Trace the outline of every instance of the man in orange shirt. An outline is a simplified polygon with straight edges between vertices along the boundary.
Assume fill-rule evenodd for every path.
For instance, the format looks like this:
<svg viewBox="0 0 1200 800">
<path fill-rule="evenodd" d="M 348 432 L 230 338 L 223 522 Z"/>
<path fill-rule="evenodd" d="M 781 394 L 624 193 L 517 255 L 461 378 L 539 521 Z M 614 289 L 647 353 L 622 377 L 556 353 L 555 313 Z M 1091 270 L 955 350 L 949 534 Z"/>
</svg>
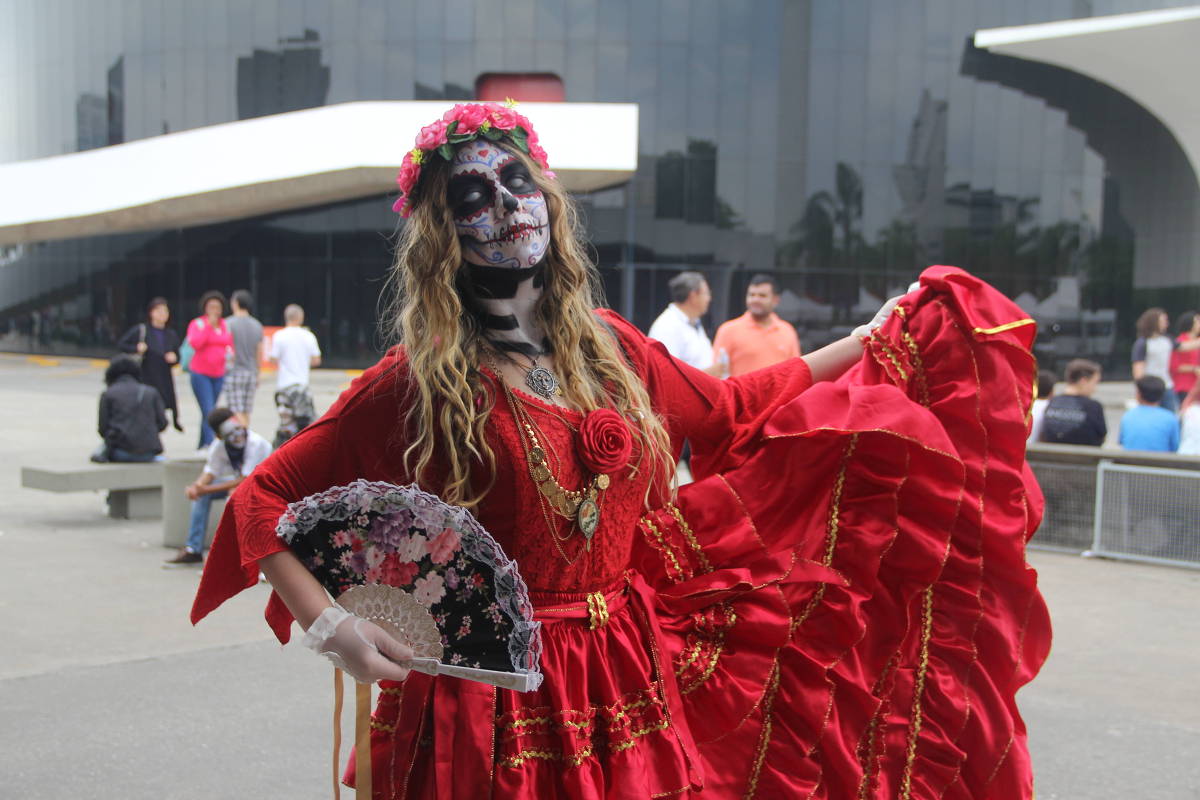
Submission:
<svg viewBox="0 0 1200 800">
<path fill-rule="evenodd" d="M 723 366 L 722 377 L 735 376 L 765 367 L 801 354 L 799 339 L 793 326 L 779 318 L 774 312 L 780 300 L 779 288 L 774 278 L 760 273 L 751 278 L 746 295 L 746 312 L 741 316 L 726 322 L 718 328 L 713 344 L 714 362 Z"/>
</svg>

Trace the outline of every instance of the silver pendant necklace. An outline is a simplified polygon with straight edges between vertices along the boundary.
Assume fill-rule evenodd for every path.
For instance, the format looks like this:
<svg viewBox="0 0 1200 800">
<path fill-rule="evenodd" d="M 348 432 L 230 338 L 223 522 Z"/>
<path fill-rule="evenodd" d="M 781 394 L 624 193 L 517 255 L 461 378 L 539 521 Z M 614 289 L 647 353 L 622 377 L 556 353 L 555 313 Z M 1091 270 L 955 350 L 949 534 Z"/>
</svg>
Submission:
<svg viewBox="0 0 1200 800">
<path fill-rule="evenodd" d="M 558 379 L 549 369 L 538 364 L 535 356 L 529 356 L 531 363 L 531 367 L 525 370 L 525 384 L 532 392 L 548 400 L 552 400 L 556 396 L 561 395 L 562 391 Z"/>
<path fill-rule="evenodd" d="M 504 358 L 512 363 L 525 373 L 524 382 L 528 389 L 533 393 L 549 401 L 563 394 L 559 380 L 550 369 L 540 365 L 537 361 L 538 356 L 548 354 L 544 352 L 536 354 L 520 353 L 530 360 L 530 367 L 525 366 L 512 357 L 508 351 L 489 340 L 493 349 Z"/>
</svg>

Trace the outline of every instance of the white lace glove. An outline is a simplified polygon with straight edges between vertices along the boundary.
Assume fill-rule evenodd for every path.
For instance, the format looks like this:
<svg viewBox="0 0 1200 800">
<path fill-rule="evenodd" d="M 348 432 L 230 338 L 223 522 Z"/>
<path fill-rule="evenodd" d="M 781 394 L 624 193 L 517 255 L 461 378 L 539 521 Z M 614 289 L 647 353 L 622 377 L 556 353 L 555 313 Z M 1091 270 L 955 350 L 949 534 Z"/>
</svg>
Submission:
<svg viewBox="0 0 1200 800">
<path fill-rule="evenodd" d="M 857 339 L 868 336 L 885 322 L 898 302 L 904 295 L 900 295 L 888 299 L 880 308 L 869 322 L 858 326 L 852 330 L 851 336 Z"/>
<path fill-rule="evenodd" d="M 868 323 L 856 327 L 850 334 L 855 338 L 860 338 L 868 336 L 885 322 L 899 301 L 904 295 L 898 295 L 887 300 Z M 920 287 L 919 281 L 915 281 L 908 286 L 906 294 L 916 290 Z"/>
<path fill-rule="evenodd" d="M 337 667 L 343 670 L 360 683 L 373 683 L 381 679 L 404 681 L 410 670 L 395 662 L 405 662 L 413 657 L 412 649 L 401 644 L 377 625 L 353 614 L 335 604 L 325 609 L 310 627 L 302 640 L 302 644 L 317 653 L 325 656 Z"/>
</svg>

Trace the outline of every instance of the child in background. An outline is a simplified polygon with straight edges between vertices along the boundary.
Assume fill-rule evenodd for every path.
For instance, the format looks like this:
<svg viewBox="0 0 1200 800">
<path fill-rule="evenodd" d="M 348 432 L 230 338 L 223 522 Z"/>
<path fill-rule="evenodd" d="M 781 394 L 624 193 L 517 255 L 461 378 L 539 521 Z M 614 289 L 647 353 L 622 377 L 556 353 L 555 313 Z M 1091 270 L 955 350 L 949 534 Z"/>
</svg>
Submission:
<svg viewBox="0 0 1200 800">
<path fill-rule="evenodd" d="M 1122 419 L 1120 429 L 1120 443 L 1125 449 L 1170 452 L 1175 452 L 1179 445 L 1179 423 L 1173 413 L 1160 406 L 1167 389 L 1165 382 L 1156 376 L 1145 375 L 1136 381 L 1138 405 L 1126 412 Z"/>
<path fill-rule="evenodd" d="M 1092 398 L 1101 378 L 1101 368 L 1098 363 L 1085 359 L 1074 359 L 1067 364 L 1065 374 L 1067 386 L 1063 393 L 1052 398 L 1045 409 L 1041 432 L 1041 441 L 1053 443 L 1098 446 L 1102 446 L 1107 435 L 1107 426 L 1102 405 Z"/>
</svg>

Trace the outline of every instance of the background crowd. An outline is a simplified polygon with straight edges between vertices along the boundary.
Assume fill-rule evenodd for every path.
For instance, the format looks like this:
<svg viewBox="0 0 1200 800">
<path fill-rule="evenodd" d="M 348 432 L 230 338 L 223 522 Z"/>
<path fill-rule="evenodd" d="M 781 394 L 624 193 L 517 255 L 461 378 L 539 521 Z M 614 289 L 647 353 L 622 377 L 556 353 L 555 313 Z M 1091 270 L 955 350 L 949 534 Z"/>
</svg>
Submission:
<svg viewBox="0 0 1200 800">
<path fill-rule="evenodd" d="M 321 349 L 298 304 L 287 305 L 281 329 L 266 329 L 255 316 L 252 293 L 239 288 L 228 297 L 216 290 L 204 293 L 182 339 L 172 325 L 168 301 L 158 296 L 148 302 L 145 320 L 132 325 L 116 343 L 121 353 L 110 361 L 99 406 L 100 444 L 92 454 L 92 461 L 143 462 L 163 459 L 162 433 L 170 423 L 182 434 L 174 368 L 185 371 L 201 416 L 197 453 L 205 462 L 198 479 L 186 489 L 194 507 L 187 545 L 168 564 L 201 564 L 204 532 L 213 501 L 223 498 L 270 452 L 318 417 L 309 383 L 311 369 L 321 363 Z M 1177 319 L 1173 338 L 1165 310 L 1151 307 L 1140 316 L 1130 361 L 1135 390 L 1115 432 L 1115 442 L 1125 449 L 1200 455 L 1200 312 L 1188 311 Z M 760 272 L 747 283 L 744 312 L 718 326 L 711 340 L 704 326 L 713 295 L 702 273 L 683 270 L 669 281 L 671 301 L 648 330 L 672 355 L 705 372 L 723 378 L 744 374 L 802 354 L 796 328 L 775 313 L 782 295 L 776 278 Z M 1037 399 L 1032 410 L 1029 441 L 1101 447 L 1111 437 L 1103 405 L 1094 398 L 1104 373 L 1096 361 L 1079 358 L 1067 362 L 1061 376 L 1049 370 L 1039 371 Z M 249 429 L 262 370 L 274 370 L 277 419 L 273 442 Z M 681 467 L 686 471 L 687 450 Z"/>
</svg>

